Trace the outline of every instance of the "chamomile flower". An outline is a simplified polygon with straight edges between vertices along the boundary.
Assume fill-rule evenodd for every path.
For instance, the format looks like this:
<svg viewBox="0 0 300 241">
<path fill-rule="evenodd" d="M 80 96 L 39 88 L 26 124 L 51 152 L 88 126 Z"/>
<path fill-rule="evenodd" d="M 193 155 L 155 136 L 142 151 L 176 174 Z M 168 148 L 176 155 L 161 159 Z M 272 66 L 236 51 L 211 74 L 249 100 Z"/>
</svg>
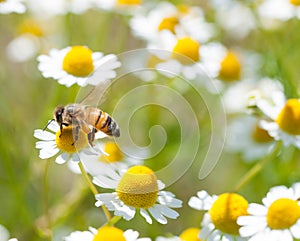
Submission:
<svg viewBox="0 0 300 241">
<path fill-rule="evenodd" d="M 281 140 L 285 146 L 293 145 L 300 149 L 300 99 L 293 98 L 286 100 L 284 94 L 278 90 L 277 92 L 273 92 L 272 100 L 263 99 L 257 100 L 257 107 L 267 116 L 268 120 L 262 120 L 260 124 L 263 129 L 267 130 L 270 135 L 277 141 Z"/>
<path fill-rule="evenodd" d="M 22 2 L 22 0 L 1 0 L 0 3 L 0 14 L 18 13 L 20 14 L 25 12 L 26 11 L 26 7 L 25 6 Z"/>
<path fill-rule="evenodd" d="M 79 155 L 82 151 L 88 153 L 91 155 L 95 155 L 96 149 L 87 148 L 89 143 L 88 138 L 86 133 L 79 129 L 78 136 L 78 140 L 74 141 L 74 132 L 72 126 L 64 127 L 61 133 L 59 125 L 56 122 L 52 121 L 46 126 L 50 131 L 40 129 L 34 130 L 34 137 L 40 140 L 36 144 L 36 148 L 40 150 L 39 155 L 40 159 L 46 159 L 58 155 L 56 158 L 56 162 L 59 164 L 65 163 L 67 160 L 80 161 Z"/>
<path fill-rule="evenodd" d="M 141 14 L 137 14 L 131 19 L 130 24 L 133 31 L 133 34 L 149 42 L 156 42 L 158 39 L 160 31 L 168 31 L 174 34 L 188 35 L 198 41 L 205 42 L 212 37 L 214 31 L 212 25 L 207 23 L 204 18 L 204 15 L 202 9 L 198 7 L 191 7 L 184 5 L 180 5 L 176 6 L 170 3 L 166 2 L 160 2 L 156 7 L 149 12 L 146 16 Z"/>
<path fill-rule="evenodd" d="M 268 132 L 260 127 L 259 122 L 257 119 L 251 116 L 242 116 L 233 120 L 229 125 L 228 129 L 228 133 L 227 144 L 226 149 L 232 152 L 242 153 L 242 159 L 248 162 L 257 160 L 267 155 L 270 149 L 274 143 L 274 139 L 270 136 Z"/>
<path fill-rule="evenodd" d="M 240 227 L 237 223 L 237 219 L 238 217 L 247 215 L 248 202 L 240 195 L 235 193 L 224 193 L 218 196 L 215 195 L 211 196 L 205 191 L 200 191 L 197 193 L 197 197 L 191 197 L 188 203 L 191 207 L 198 210 L 202 210 L 207 211 L 205 214 L 201 224 L 202 227 L 199 236 L 200 239 L 205 240 L 233 241 L 242 241 L 247 240 L 239 236 L 239 229 Z"/>
<path fill-rule="evenodd" d="M 178 236 L 170 237 L 167 238 L 163 237 L 158 237 L 157 236 L 156 241 L 200 241 L 202 240 L 198 237 L 199 235 L 200 229 L 198 228 L 191 227 L 186 229 Z"/>
<path fill-rule="evenodd" d="M 44 40 L 43 38 L 45 37 L 44 30 L 38 21 L 33 19 L 27 19 L 21 23 L 18 27 L 18 36 L 9 43 L 6 49 L 6 53 L 11 60 L 15 62 L 24 62 L 36 56 L 38 52 L 42 47 Z"/>
<path fill-rule="evenodd" d="M 160 40 L 155 43 L 151 43 L 148 47 L 160 60 L 156 66 L 156 69 L 161 70 L 167 70 L 167 72 L 161 72 L 164 74 L 172 76 L 180 74 L 189 79 L 195 79 L 199 72 L 200 50 L 201 49 L 199 41 L 194 39 L 189 36 L 176 36 L 170 32 L 164 31 L 159 34 Z"/>
<path fill-rule="evenodd" d="M 138 238 L 139 234 L 137 231 L 134 231 L 130 229 L 125 231 L 122 230 L 118 228 L 110 226 L 103 226 L 97 230 L 97 229 L 90 227 L 88 231 L 78 231 L 72 232 L 69 236 L 65 237 L 64 241 L 117 241 L 115 240 L 122 241 L 151 241 L 151 239 L 149 238 Z"/>
<path fill-rule="evenodd" d="M 242 237 L 247 237 L 249 241 L 262 240 L 283 241 L 291 241 L 300 238 L 300 204 L 299 200 L 300 192 L 300 183 L 295 183 L 292 187 L 288 188 L 284 186 L 277 186 L 270 189 L 266 196 L 262 201 L 263 205 L 254 203 L 249 204 L 248 212 L 249 216 L 243 216 L 239 217 L 237 222 L 241 227 L 239 231 Z"/>
<path fill-rule="evenodd" d="M 159 223 L 164 224 L 168 223 L 166 217 L 173 219 L 175 219 L 180 215 L 175 211 L 170 208 L 180 208 L 182 205 L 182 201 L 176 198 L 171 192 L 161 191 L 164 187 L 164 184 L 157 180 L 155 173 L 150 168 L 143 166 L 135 166 L 130 168 L 124 173 L 121 174 L 116 172 L 114 175 L 107 173 L 107 175 L 99 175 L 94 178 L 93 182 L 97 185 L 104 188 L 115 189 L 115 192 L 109 193 L 97 194 L 96 197 L 97 201 L 95 206 L 100 206 L 105 205 L 109 211 L 114 211 L 115 216 L 121 216 L 126 220 L 131 220 L 134 216 L 138 208 L 141 214 L 149 224 L 152 224 L 152 219 L 149 214 L 150 213 Z"/>
<path fill-rule="evenodd" d="M 59 81 L 57 82 L 68 87 L 76 83 L 81 86 L 92 85 L 97 85 L 102 82 L 111 79 L 115 77 L 116 75 L 115 69 L 119 67 L 120 63 L 115 55 L 111 54 L 103 56 L 105 55 L 100 52 L 92 52 L 88 47 L 84 46 L 71 46 L 73 47 L 68 47 L 61 50 L 54 49 L 50 50 L 49 55 L 40 55 L 38 58 L 39 63 L 38 68 L 42 73 L 45 78 L 53 78 Z M 88 78 L 93 76 L 96 78 Z"/>
<path fill-rule="evenodd" d="M 136 165 L 141 165 L 143 161 L 125 156 L 119 147 L 115 142 L 110 141 L 108 142 L 100 142 L 95 144 L 95 148 L 103 151 L 97 155 L 91 155 L 83 153 L 81 155 L 81 160 L 83 164 L 86 169 L 92 176 L 96 176 L 117 170 L 121 171 L 126 170 L 130 167 Z"/>
<path fill-rule="evenodd" d="M 223 28 L 229 37 L 233 39 L 241 39 L 247 36 L 252 30 L 256 28 L 256 23 L 254 15 L 248 6 L 247 6 L 241 2 L 234 0 L 225 1 L 223 0 L 212 0 L 212 5 L 216 12 L 216 20 L 219 25 Z"/>
<path fill-rule="evenodd" d="M 258 12 L 264 25 L 264 21 L 268 24 L 267 20 L 271 21 L 274 20 L 286 21 L 294 17 L 300 18 L 300 1 L 298 0 L 265 0 L 259 5 L 258 10 Z M 271 25 L 267 25 L 265 26 L 269 26 Z"/>
</svg>

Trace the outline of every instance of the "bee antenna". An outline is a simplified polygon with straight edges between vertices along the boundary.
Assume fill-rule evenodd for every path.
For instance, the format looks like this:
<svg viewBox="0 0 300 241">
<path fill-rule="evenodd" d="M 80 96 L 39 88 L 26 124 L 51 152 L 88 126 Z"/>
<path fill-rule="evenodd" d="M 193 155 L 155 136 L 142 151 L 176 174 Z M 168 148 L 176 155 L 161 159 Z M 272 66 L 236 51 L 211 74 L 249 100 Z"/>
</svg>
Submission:
<svg viewBox="0 0 300 241">
<path fill-rule="evenodd" d="M 48 126 L 54 121 L 55 121 L 55 119 L 51 119 L 43 129 L 44 132 Z"/>
</svg>

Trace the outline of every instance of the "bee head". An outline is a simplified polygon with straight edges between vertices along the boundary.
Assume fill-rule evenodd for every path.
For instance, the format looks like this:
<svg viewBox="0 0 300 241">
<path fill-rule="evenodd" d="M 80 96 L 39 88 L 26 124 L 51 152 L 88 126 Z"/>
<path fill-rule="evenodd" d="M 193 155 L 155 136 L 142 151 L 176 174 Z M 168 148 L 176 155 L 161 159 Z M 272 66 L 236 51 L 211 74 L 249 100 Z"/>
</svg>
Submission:
<svg viewBox="0 0 300 241">
<path fill-rule="evenodd" d="M 63 106 L 59 106 L 55 108 L 54 113 L 54 118 L 58 124 L 60 124 L 64 121 L 63 120 L 62 116 L 64 112 L 64 108 Z"/>
</svg>

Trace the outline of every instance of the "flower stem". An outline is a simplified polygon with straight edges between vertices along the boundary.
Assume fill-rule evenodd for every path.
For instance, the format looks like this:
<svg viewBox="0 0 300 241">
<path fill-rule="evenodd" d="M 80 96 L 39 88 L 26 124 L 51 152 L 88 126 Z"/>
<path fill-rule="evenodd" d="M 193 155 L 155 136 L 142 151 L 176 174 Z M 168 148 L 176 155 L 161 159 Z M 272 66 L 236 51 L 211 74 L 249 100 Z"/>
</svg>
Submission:
<svg viewBox="0 0 300 241">
<path fill-rule="evenodd" d="M 81 171 L 83 177 L 87 183 L 90 189 L 94 195 L 100 194 L 99 193 L 94 185 L 90 179 L 86 171 L 83 166 L 81 161 L 80 160 L 78 164 Z M 110 222 L 112 218 L 111 219 L 111 215 L 107 208 L 105 206 L 101 206 L 106 217 L 108 222 Z"/>
<path fill-rule="evenodd" d="M 268 156 L 267 156 L 251 168 L 240 180 L 237 184 L 234 189 L 234 193 L 238 191 L 254 177 L 264 166 L 268 161 L 272 160 L 276 157 L 280 150 L 282 145 L 282 142 L 278 141 L 271 152 L 270 152 Z"/>
<path fill-rule="evenodd" d="M 121 216 L 114 216 L 106 225 L 108 226 L 112 226 L 116 223 L 121 219 Z"/>
<path fill-rule="evenodd" d="M 49 238 L 49 240 L 52 240 L 52 233 L 51 229 L 52 223 L 51 216 L 49 210 L 48 194 L 49 192 L 48 177 L 49 169 L 51 161 L 50 159 L 47 159 L 45 169 L 43 178 L 44 198 L 44 204 L 46 220 L 46 226 L 44 230 L 43 235 Z"/>
</svg>

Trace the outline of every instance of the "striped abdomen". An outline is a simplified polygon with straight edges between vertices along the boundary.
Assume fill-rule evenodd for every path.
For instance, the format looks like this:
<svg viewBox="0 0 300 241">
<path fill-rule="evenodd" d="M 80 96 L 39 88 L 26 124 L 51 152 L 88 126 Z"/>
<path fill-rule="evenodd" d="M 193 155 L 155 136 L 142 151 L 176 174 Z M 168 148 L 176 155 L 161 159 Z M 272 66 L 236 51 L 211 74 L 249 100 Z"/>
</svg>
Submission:
<svg viewBox="0 0 300 241">
<path fill-rule="evenodd" d="M 92 107 L 88 107 L 86 110 L 85 115 L 86 113 L 86 122 L 91 125 L 98 130 L 102 131 L 103 132 L 108 135 L 118 137 L 120 136 L 120 131 L 118 126 L 116 122 L 105 112 L 97 108 Z"/>
</svg>

